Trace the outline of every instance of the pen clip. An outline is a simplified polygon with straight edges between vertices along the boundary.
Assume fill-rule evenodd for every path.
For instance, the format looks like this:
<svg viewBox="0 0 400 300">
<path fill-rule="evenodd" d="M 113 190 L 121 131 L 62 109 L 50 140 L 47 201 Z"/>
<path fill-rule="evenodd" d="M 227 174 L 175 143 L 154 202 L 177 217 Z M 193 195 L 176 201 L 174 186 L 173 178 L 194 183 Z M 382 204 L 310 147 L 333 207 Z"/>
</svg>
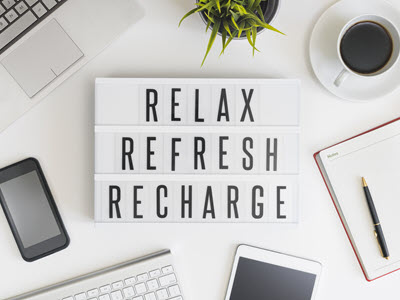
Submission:
<svg viewBox="0 0 400 300">
<path fill-rule="evenodd" d="M 384 257 L 384 256 L 381 246 L 379 242 L 378 236 L 376 230 L 374 230 L 374 234 L 378 244 L 380 252 L 381 252 L 382 257 Z"/>
</svg>

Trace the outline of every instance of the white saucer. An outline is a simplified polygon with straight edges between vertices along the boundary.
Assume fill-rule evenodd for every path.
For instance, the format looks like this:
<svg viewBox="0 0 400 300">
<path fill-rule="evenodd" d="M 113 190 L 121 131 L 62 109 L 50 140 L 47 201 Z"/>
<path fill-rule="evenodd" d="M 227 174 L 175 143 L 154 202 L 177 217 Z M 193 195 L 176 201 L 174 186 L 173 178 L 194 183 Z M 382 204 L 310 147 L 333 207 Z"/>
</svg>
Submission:
<svg viewBox="0 0 400 300">
<path fill-rule="evenodd" d="M 399 61 L 389 70 L 383 74 L 372 77 L 362 77 L 351 75 L 338 87 L 334 85 L 334 80 L 343 68 L 337 53 L 337 41 L 340 31 L 348 21 L 357 16 L 367 14 L 374 14 L 379 15 L 388 19 L 400 30 L 400 12 L 389 3 L 383 0 L 343 0 L 336 3 L 324 12 L 316 24 L 312 33 L 310 44 L 310 57 L 312 66 L 317 77 L 320 81 L 330 92 L 339 97 L 347 100 L 366 101 L 376 99 L 392 92 L 397 88 L 400 81 L 400 65 Z"/>
</svg>

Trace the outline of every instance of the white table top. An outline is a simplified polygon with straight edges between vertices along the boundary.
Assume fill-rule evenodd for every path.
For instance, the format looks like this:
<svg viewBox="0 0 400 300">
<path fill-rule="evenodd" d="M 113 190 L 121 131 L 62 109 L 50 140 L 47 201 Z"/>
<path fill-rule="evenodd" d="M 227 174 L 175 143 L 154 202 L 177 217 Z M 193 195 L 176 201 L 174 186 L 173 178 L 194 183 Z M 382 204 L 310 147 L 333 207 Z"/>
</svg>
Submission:
<svg viewBox="0 0 400 300">
<path fill-rule="evenodd" d="M 33 263 L 27 263 L 21 258 L 3 213 L 0 213 L 0 299 L 37 288 L 164 248 L 171 248 L 175 255 L 176 265 L 188 300 L 213 300 L 224 298 L 234 253 L 238 244 L 245 243 L 309 258 L 320 261 L 324 266 L 317 299 L 331 300 L 342 299 L 393 299 L 400 293 L 400 271 L 370 284 L 365 280 L 312 157 L 315 151 L 399 116 L 400 106 L 400 91 L 383 99 L 363 104 L 342 101 L 325 91 L 313 74 L 308 57 L 308 43 L 313 26 L 322 12 L 335 2 L 334 0 L 312 0 L 296 1 L 284 0 L 274 25 L 287 34 L 287 38 L 267 31 L 258 37 L 258 48 L 262 51 L 253 58 L 247 41 L 232 42 L 225 55 L 218 59 L 220 45 L 218 40 L 204 67 L 200 68 L 208 36 L 204 32 L 204 25 L 198 16 L 191 17 L 178 29 L 179 20 L 192 6 L 193 0 L 140 0 L 146 12 L 145 17 L 103 53 L 0 135 L 0 167 L 33 155 L 40 160 L 71 238 L 71 244 L 66 250 Z M 94 77 L 118 77 L 215 77 L 300 78 L 302 82 L 301 145 L 301 219 L 298 225 L 226 224 L 173 224 L 160 226 L 156 224 L 93 224 L 93 129 Z"/>
</svg>

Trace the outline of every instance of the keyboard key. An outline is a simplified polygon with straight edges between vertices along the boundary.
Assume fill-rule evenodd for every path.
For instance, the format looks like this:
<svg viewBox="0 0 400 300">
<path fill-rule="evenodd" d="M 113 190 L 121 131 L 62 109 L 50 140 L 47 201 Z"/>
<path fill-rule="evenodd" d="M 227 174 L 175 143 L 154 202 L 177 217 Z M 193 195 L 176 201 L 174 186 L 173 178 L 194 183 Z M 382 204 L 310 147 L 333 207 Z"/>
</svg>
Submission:
<svg viewBox="0 0 400 300">
<path fill-rule="evenodd" d="M 72 296 L 69 297 L 65 298 L 61 299 L 63 300 L 74 300 Z"/>
<path fill-rule="evenodd" d="M 168 293 L 166 289 L 163 289 L 159 290 L 155 293 L 157 293 L 157 296 L 159 300 L 163 300 L 168 299 Z"/>
<path fill-rule="evenodd" d="M 90 289 L 87 293 L 89 298 L 90 297 L 97 297 L 99 293 L 98 290 L 99 289 L 93 289 L 91 291 Z"/>
<path fill-rule="evenodd" d="M 142 283 L 135 285 L 135 289 L 137 294 L 142 294 L 146 292 L 147 292 L 147 288 L 145 284 L 146 283 Z"/>
<path fill-rule="evenodd" d="M 139 296 L 132 299 L 133 300 L 144 300 L 142 296 Z"/>
<path fill-rule="evenodd" d="M 132 285 L 136 283 L 136 281 L 135 277 L 132 277 L 125 279 L 125 284 L 128 285 Z"/>
<path fill-rule="evenodd" d="M 170 274 L 159 278 L 160 283 L 162 287 L 173 284 L 177 282 L 176 277 L 174 274 Z"/>
<path fill-rule="evenodd" d="M 15 0 L 3 0 L 2 3 L 5 7 L 6 9 L 10 9 L 15 3 Z"/>
<path fill-rule="evenodd" d="M 174 285 L 174 286 L 169 287 L 169 293 L 171 297 L 177 296 L 181 295 L 181 293 L 180 289 L 178 285 Z"/>
<path fill-rule="evenodd" d="M 117 281 L 119 282 L 116 282 L 112 284 L 112 288 L 113 290 L 120 289 L 123 287 L 123 282 L 121 281 Z"/>
<path fill-rule="evenodd" d="M 154 270 L 149 273 L 151 278 L 158 277 L 160 274 L 161 276 L 161 273 L 159 269 L 155 269 L 157 270 Z"/>
<path fill-rule="evenodd" d="M 184 299 L 180 296 L 177 297 L 168 299 L 171 300 L 182 300 Z"/>
<path fill-rule="evenodd" d="M 140 282 L 148 280 L 148 274 L 146 273 L 142 274 L 141 274 L 137 276 L 138 281 Z"/>
<path fill-rule="evenodd" d="M 36 4 L 33 8 L 33 10 L 39 18 L 44 15 L 47 11 L 44 6 L 40 3 Z"/>
<path fill-rule="evenodd" d="M 8 24 L 5 20 L 4 18 L 0 18 L 0 31 L 6 28 Z"/>
<path fill-rule="evenodd" d="M 111 299 L 114 300 L 123 300 L 123 297 L 121 291 L 114 291 L 116 292 L 112 292 L 111 295 Z"/>
<path fill-rule="evenodd" d="M 99 300 L 111 300 L 109 295 L 107 294 L 101 296 L 100 295 Z"/>
<path fill-rule="evenodd" d="M 156 295 L 154 293 L 150 293 L 145 295 L 145 300 L 157 300 Z"/>
<path fill-rule="evenodd" d="M 34 23 L 37 19 L 33 14 L 33 13 L 29 11 L 19 18 L 12 24 L 7 27 L 0 35 L 0 49 L 1 49 L 9 43 L 20 34 L 27 28 Z"/>
<path fill-rule="evenodd" d="M 26 4 L 23 2 L 18 3 L 15 7 L 15 8 L 20 15 L 24 13 L 28 8 Z"/>
<path fill-rule="evenodd" d="M 0 3 L 0 15 L 1 15 L 5 12 L 5 8 L 4 10 L 3 5 L 2 7 Z"/>
<path fill-rule="evenodd" d="M 159 285 L 156 279 L 152 279 L 154 280 L 149 280 L 147 283 L 148 287 L 150 291 L 153 291 L 159 288 Z"/>
<path fill-rule="evenodd" d="M 173 273 L 174 271 L 172 266 L 170 265 L 168 266 L 167 266 L 163 268 L 162 269 L 162 273 L 165 274 Z"/>
<path fill-rule="evenodd" d="M 42 1 L 49 10 L 54 7 L 57 3 L 55 0 L 42 0 Z"/>
<path fill-rule="evenodd" d="M 5 16 L 7 20 L 11 23 L 16 20 L 18 16 L 16 12 L 14 12 L 16 11 L 12 9 L 6 13 Z"/>
<path fill-rule="evenodd" d="M 127 298 L 134 296 L 135 294 L 133 287 L 128 287 L 124 289 L 123 288 L 123 292 L 126 299 Z"/>
<path fill-rule="evenodd" d="M 29 6 L 33 6 L 38 0 L 25 0 Z"/>
<path fill-rule="evenodd" d="M 75 300 L 86 300 L 86 294 L 85 293 L 82 293 L 75 295 Z"/>
<path fill-rule="evenodd" d="M 101 287 L 100 288 L 100 293 L 107 293 L 111 292 L 111 287 L 110 285 L 106 285 Z"/>
</svg>

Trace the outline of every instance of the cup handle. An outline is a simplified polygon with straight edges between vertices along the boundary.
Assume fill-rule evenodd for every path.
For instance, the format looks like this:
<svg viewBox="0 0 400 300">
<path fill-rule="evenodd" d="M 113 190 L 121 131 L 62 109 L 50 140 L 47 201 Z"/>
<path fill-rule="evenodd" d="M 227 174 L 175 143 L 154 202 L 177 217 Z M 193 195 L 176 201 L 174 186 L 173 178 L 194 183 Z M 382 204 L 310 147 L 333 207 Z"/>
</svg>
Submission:
<svg viewBox="0 0 400 300">
<path fill-rule="evenodd" d="M 349 75 L 349 72 L 345 69 L 343 69 L 336 78 L 334 82 L 334 84 L 337 88 L 338 87 L 346 80 Z"/>
</svg>

